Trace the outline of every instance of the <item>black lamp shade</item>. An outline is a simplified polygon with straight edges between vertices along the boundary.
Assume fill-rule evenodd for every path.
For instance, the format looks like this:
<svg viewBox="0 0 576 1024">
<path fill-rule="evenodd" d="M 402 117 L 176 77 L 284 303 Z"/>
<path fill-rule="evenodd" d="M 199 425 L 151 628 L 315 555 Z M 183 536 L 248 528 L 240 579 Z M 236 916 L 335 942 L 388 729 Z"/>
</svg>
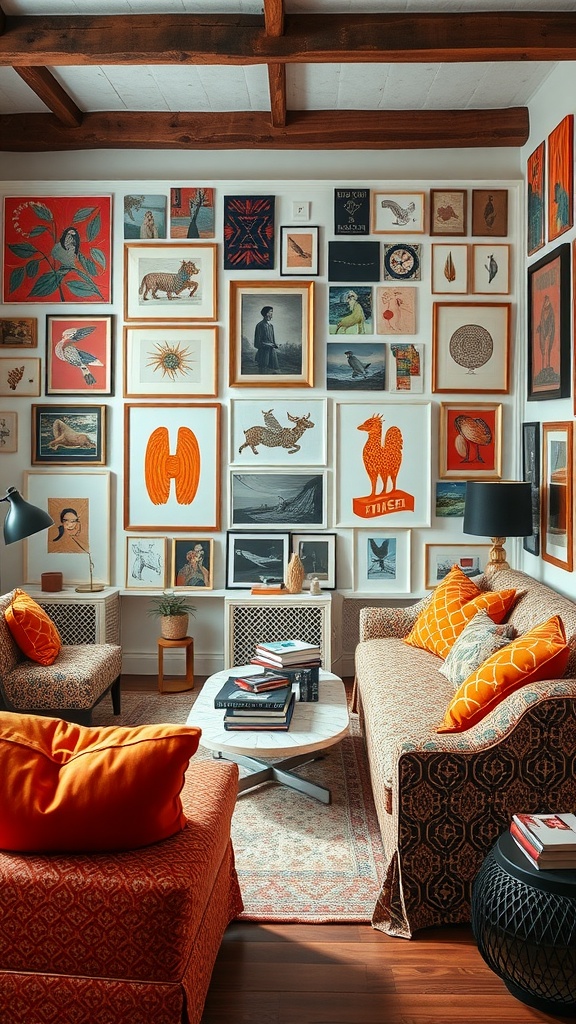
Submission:
<svg viewBox="0 0 576 1024">
<path fill-rule="evenodd" d="M 467 481 L 466 490 L 463 533 L 489 537 L 529 537 L 533 531 L 531 492 L 531 484 L 527 482 L 501 482 Z"/>
<path fill-rule="evenodd" d="M 24 539 L 53 525 L 54 521 L 46 511 L 26 501 L 16 489 L 12 487 L 7 490 L 5 497 L 0 500 L 9 502 L 9 509 L 4 522 L 4 540 L 7 545 Z"/>
</svg>

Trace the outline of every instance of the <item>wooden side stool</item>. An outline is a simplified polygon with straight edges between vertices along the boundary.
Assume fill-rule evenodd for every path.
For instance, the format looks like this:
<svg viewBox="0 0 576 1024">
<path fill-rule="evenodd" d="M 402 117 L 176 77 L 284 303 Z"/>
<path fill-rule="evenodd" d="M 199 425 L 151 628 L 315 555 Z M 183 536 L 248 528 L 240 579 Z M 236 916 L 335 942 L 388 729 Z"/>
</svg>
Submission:
<svg viewBox="0 0 576 1024">
<path fill-rule="evenodd" d="M 160 636 L 157 641 L 158 647 L 158 693 L 179 693 L 194 689 L 194 641 L 192 637 L 187 636 L 180 639 L 167 639 Z M 168 679 L 164 679 L 163 663 L 164 649 L 185 648 L 185 676 Z"/>
</svg>

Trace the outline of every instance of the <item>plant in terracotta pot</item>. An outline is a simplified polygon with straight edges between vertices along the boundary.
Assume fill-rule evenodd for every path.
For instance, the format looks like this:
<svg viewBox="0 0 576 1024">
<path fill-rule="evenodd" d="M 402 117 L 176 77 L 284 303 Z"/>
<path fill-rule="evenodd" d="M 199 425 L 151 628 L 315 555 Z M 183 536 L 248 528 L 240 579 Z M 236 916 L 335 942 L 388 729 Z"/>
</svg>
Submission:
<svg viewBox="0 0 576 1024">
<path fill-rule="evenodd" d="M 188 628 L 188 618 L 190 614 L 194 615 L 196 609 L 188 603 L 187 597 L 166 589 L 161 597 L 152 599 L 153 607 L 149 609 L 148 614 L 160 619 L 161 634 L 163 638 L 175 640 L 184 638 L 187 634 Z"/>
</svg>

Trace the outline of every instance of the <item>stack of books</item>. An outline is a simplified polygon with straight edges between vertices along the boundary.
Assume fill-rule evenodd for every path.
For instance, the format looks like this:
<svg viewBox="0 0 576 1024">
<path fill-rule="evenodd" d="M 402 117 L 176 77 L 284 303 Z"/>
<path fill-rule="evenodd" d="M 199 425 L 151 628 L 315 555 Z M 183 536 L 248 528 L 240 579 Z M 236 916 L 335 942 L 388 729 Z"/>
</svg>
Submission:
<svg viewBox="0 0 576 1024">
<path fill-rule="evenodd" d="M 278 685 L 277 676 L 269 686 L 261 684 L 260 688 L 244 685 L 253 677 L 247 676 L 238 678 L 231 675 L 214 699 L 214 709 L 224 709 L 224 729 L 229 730 L 288 730 L 294 709 L 295 697 L 290 681 L 286 679 L 281 680 L 282 685 Z"/>
<path fill-rule="evenodd" d="M 251 589 L 251 594 L 254 595 L 266 596 L 287 594 L 288 592 L 285 583 L 279 580 L 270 582 L 254 584 Z"/>
<path fill-rule="evenodd" d="M 251 662 L 282 674 L 290 679 L 300 701 L 318 701 L 319 687 L 319 669 L 321 665 L 320 647 L 296 640 L 282 641 L 258 644 Z"/>
<path fill-rule="evenodd" d="M 561 869 L 576 869 L 576 815 L 571 813 L 560 813 L 558 814 L 515 814 L 510 825 L 510 832 L 515 842 L 535 868 L 542 870 Z"/>
</svg>

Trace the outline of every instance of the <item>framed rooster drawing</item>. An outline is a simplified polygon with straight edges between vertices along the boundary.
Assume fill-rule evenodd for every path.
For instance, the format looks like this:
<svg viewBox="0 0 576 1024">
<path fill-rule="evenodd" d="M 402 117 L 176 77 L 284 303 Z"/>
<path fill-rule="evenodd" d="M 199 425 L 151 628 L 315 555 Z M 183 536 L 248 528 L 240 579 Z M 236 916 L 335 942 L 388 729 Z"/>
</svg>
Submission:
<svg viewBox="0 0 576 1024">
<path fill-rule="evenodd" d="M 113 395 L 112 358 L 112 316 L 61 316 L 47 316 L 46 331 L 46 395 Z"/>
<path fill-rule="evenodd" d="M 389 234 L 398 233 L 423 233 L 425 229 L 425 194 L 421 192 L 412 193 L 406 192 L 374 192 L 372 196 L 372 232 Z"/>
</svg>

